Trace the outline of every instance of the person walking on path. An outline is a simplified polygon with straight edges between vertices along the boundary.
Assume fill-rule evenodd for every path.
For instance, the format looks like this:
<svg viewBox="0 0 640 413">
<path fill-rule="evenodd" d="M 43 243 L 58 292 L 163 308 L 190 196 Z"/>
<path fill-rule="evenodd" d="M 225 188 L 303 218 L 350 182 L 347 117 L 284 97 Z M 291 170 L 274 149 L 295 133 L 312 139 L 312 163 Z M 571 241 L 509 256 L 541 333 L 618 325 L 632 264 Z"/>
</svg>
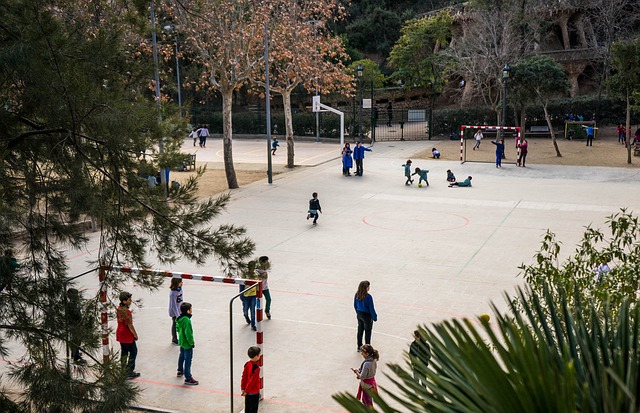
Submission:
<svg viewBox="0 0 640 413">
<path fill-rule="evenodd" d="M 501 168 L 501 161 L 503 157 L 505 147 L 504 142 L 501 138 L 499 141 L 492 141 L 491 143 L 495 145 L 496 145 L 496 168 Z"/>
<path fill-rule="evenodd" d="M 251 288 L 253 285 L 250 286 L 240 285 L 240 292 L 245 291 L 242 296 L 243 310 L 243 314 L 246 321 L 253 331 L 256 331 L 256 326 L 255 322 L 256 316 L 257 287 Z M 248 269 L 244 279 L 258 279 L 256 272 L 256 261 L 254 259 L 248 263 Z"/>
<path fill-rule="evenodd" d="M 268 256 L 261 256 L 258 261 L 258 264 L 255 271 L 259 279 L 263 281 L 262 290 L 264 296 L 266 300 L 265 313 L 267 319 L 271 319 L 270 309 L 272 300 L 269 289 L 268 280 L 268 271 L 271 267 Z"/>
<path fill-rule="evenodd" d="M 123 369 L 126 369 L 127 377 L 131 379 L 139 377 L 141 374 L 135 371 L 135 364 L 138 351 L 136 343 L 138 336 L 133 323 L 132 314 L 129 308 L 132 302 L 132 294 L 123 290 L 119 295 L 120 304 L 116 311 L 117 320 L 116 339 L 120 344 L 121 350 L 121 364 Z"/>
<path fill-rule="evenodd" d="M 354 308 L 356 312 L 358 325 L 357 334 L 357 346 L 359 351 L 362 346 L 363 336 L 366 344 L 370 344 L 372 331 L 373 323 L 377 321 L 377 314 L 375 310 L 373 299 L 369 293 L 370 287 L 370 282 L 365 280 L 360 282 L 354 298 Z"/>
<path fill-rule="evenodd" d="M 80 352 L 83 323 L 82 310 L 80 300 L 80 294 L 78 290 L 74 288 L 69 288 L 67 291 L 66 314 L 69 330 L 69 348 L 73 362 L 79 365 L 84 365 L 88 363 L 84 360 Z"/>
<path fill-rule="evenodd" d="M 259 361 L 261 357 L 261 349 L 257 346 L 250 346 L 247 352 L 249 359 L 244 366 L 241 381 L 241 394 L 245 399 L 245 413 L 257 413 L 258 411 L 260 398 L 260 366 Z"/>
<path fill-rule="evenodd" d="M 307 220 L 308 220 L 313 217 L 313 225 L 317 225 L 317 221 L 319 217 L 319 213 L 322 213 L 320 203 L 317 192 L 312 193 L 312 197 L 309 201 L 309 207 L 308 211 Z"/>
<path fill-rule="evenodd" d="M 422 337 L 419 330 L 415 330 L 413 334 L 414 340 L 410 345 L 409 354 L 414 379 L 426 387 L 426 369 L 429 363 L 431 356 L 431 350 L 429 345 Z"/>
<path fill-rule="evenodd" d="M 206 148 L 206 142 L 207 138 L 209 135 L 209 131 L 207 127 L 203 126 L 198 130 L 199 142 L 199 146 L 202 148 Z"/>
<path fill-rule="evenodd" d="M 272 155 L 276 155 L 276 151 L 279 146 L 279 143 L 276 137 L 275 136 L 272 138 L 272 142 L 271 146 L 272 150 Z"/>
<path fill-rule="evenodd" d="M 523 139 L 518 145 L 520 149 L 520 152 L 519 157 L 517 161 L 517 166 L 527 167 L 526 166 L 526 159 L 528 151 L 528 143 L 526 139 Z"/>
<path fill-rule="evenodd" d="M 198 131 L 195 129 L 194 129 L 190 132 L 189 137 L 190 138 L 194 139 L 193 140 L 193 144 L 194 148 L 198 139 Z"/>
<path fill-rule="evenodd" d="M 386 106 L 387 120 L 387 126 L 390 127 L 392 126 L 393 112 L 392 102 L 390 100 Z"/>
<path fill-rule="evenodd" d="M 413 183 L 413 179 L 411 179 L 411 166 L 412 162 L 411 160 L 407 160 L 405 164 L 401 166 L 405 167 L 404 168 L 404 172 L 406 179 L 405 185 L 409 185 Z"/>
<path fill-rule="evenodd" d="M 347 176 L 351 176 L 350 170 L 353 166 L 352 149 L 351 151 L 350 144 L 345 142 L 345 146 L 342 150 L 343 173 L 343 175 Z"/>
<path fill-rule="evenodd" d="M 377 362 L 379 359 L 379 353 L 369 344 L 364 344 L 360 350 L 360 352 L 364 360 L 359 369 L 351 369 L 355 374 L 357 379 L 360 381 L 357 393 L 357 398 L 362 401 L 363 404 L 373 410 L 373 400 L 371 394 L 378 392 L 375 376 L 377 369 Z"/>
<path fill-rule="evenodd" d="M 353 157 L 355 161 L 356 165 L 356 176 L 363 176 L 363 161 L 365 156 L 364 153 L 366 151 L 372 151 L 372 149 L 364 147 L 360 141 L 357 141 L 354 149 L 353 150 Z"/>
<path fill-rule="evenodd" d="M 416 166 L 415 171 L 412 175 L 416 175 L 416 173 L 419 177 L 419 181 L 418 186 L 421 187 L 423 179 L 428 187 L 429 183 L 427 178 L 429 170 L 427 170 L 421 169 L 417 167 Z"/>
<path fill-rule="evenodd" d="M 185 376 L 184 385 L 199 385 L 198 381 L 194 379 L 191 372 L 191 368 L 195 344 L 191 319 L 193 310 L 192 305 L 187 302 L 183 302 L 180 306 L 180 316 L 176 321 L 176 328 L 179 339 L 180 351 L 178 362 L 177 377 Z"/>
<path fill-rule="evenodd" d="M 473 150 L 479 149 L 481 142 L 481 141 L 483 138 L 483 134 L 481 129 L 478 129 L 474 136 L 475 140 L 475 144 L 473 148 Z"/>
<path fill-rule="evenodd" d="M 176 331 L 176 319 L 181 316 L 181 312 L 180 307 L 183 301 L 183 293 L 182 288 L 183 282 L 181 278 L 172 278 L 170 283 L 169 306 L 168 311 L 169 315 L 172 319 L 171 336 L 172 334 L 172 343 L 177 345 L 179 344 Z"/>
</svg>

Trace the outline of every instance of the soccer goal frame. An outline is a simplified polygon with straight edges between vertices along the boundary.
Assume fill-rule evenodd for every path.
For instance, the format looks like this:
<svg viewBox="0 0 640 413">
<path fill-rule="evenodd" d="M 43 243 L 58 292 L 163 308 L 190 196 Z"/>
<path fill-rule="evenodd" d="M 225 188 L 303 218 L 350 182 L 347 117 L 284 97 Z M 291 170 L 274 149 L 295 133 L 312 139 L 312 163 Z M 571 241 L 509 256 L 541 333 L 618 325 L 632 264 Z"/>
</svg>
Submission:
<svg viewBox="0 0 640 413">
<path fill-rule="evenodd" d="M 466 162 L 470 162 L 489 163 L 488 161 L 474 160 L 467 160 L 466 155 L 466 149 L 465 138 L 464 133 L 466 129 L 475 130 L 479 129 L 484 130 L 494 130 L 498 132 L 501 131 L 509 131 L 516 132 L 515 141 L 516 139 L 516 159 L 518 159 L 520 154 L 521 127 L 498 126 L 476 125 L 462 125 L 460 131 L 460 161 L 462 165 Z"/>
<path fill-rule="evenodd" d="M 256 344 L 261 350 L 261 356 L 258 362 L 260 369 L 260 399 L 262 400 L 264 396 L 263 390 L 264 386 L 264 373 L 263 362 L 264 358 L 263 339 L 264 337 L 262 328 L 263 316 L 262 304 L 263 292 L 263 281 L 259 280 L 217 276 L 152 269 L 143 269 L 121 266 L 101 266 L 99 269 L 99 301 L 101 305 L 101 315 L 103 360 L 105 363 L 109 361 L 110 355 L 107 297 L 107 285 L 106 280 L 108 272 L 117 272 L 133 274 L 138 274 L 157 275 L 169 278 L 175 278 L 186 279 L 209 282 L 217 282 L 227 284 L 245 285 L 247 288 L 242 292 L 233 296 L 230 300 L 230 312 L 229 316 L 230 322 L 230 330 L 232 327 L 232 315 L 231 311 L 233 300 L 241 295 L 249 289 L 256 288 Z M 230 332 L 230 386 L 231 408 L 233 412 L 234 385 L 233 380 L 233 335 L 231 330 Z"/>
</svg>

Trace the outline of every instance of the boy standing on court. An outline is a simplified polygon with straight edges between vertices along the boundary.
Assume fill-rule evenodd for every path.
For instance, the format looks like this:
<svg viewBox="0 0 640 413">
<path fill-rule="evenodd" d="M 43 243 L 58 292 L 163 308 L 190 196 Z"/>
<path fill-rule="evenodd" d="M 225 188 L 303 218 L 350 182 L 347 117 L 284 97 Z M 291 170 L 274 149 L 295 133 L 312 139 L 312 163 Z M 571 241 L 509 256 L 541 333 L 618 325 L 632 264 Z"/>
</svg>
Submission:
<svg viewBox="0 0 640 413">
<path fill-rule="evenodd" d="M 242 375 L 241 386 L 242 396 L 245 396 L 245 413 L 257 413 L 260 399 L 260 367 L 258 363 L 261 356 L 261 349 L 256 346 L 250 346 L 247 353 L 250 360 L 245 363 Z"/>
<path fill-rule="evenodd" d="M 184 385 L 197 385 L 200 383 L 192 377 L 191 371 L 191 367 L 193 356 L 193 350 L 195 346 L 195 342 L 193 334 L 193 330 L 191 321 L 192 313 L 192 305 L 187 302 L 183 302 L 180 307 L 181 316 L 176 321 L 176 327 L 180 349 L 180 353 L 178 363 L 177 377 L 185 376 Z"/>
</svg>

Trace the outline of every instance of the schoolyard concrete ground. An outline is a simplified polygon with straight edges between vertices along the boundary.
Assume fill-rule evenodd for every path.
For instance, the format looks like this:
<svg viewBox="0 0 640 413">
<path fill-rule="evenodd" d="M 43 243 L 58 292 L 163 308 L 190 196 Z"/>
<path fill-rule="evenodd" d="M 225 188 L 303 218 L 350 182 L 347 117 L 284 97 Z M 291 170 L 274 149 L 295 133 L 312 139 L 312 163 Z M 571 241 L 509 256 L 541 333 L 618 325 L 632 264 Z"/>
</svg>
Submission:
<svg viewBox="0 0 640 413">
<path fill-rule="evenodd" d="M 232 191 L 232 201 L 217 222 L 244 225 L 256 245 L 255 256 L 268 255 L 272 263 L 269 283 L 273 299 L 271 320 L 264 321 L 264 396 L 260 412 L 343 412 L 330 396 L 340 391 L 356 392 L 357 382 L 350 368 L 359 366 L 362 358 L 356 351 L 356 322 L 352 299 L 360 280 L 369 280 L 379 318 L 374 326 L 372 343 L 381 355 L 377 379 L 382 388 L 393 389 L 385 363 L 402 361 L 415 327 L 457 317 L 473 318 L 490 311 L 489 302 L 505 308 L 503 294 L 522 284 L 517 266 L 531 261 L 547 228 L 556 233 L 564 246 L 564 256 L 570 253 L 587 225 L 603 227 L 607 217 L 625 206 L 637 212 L 640 201 L 639 169 L 541 165 L 531 164 L 522 169 L 509 164 L 499 170 L 491 163 L 464 163 L 447 160 L 414 160 L 413 166 L 430 170 L 428 187 L 404 186 L 403 162 L 429 146 L 429 142 L 378 142 L 366 156 L 363 177 L 343 177 L 338 144 L 296 143 L 296 158 L 306 166 L 275 176 L 271 185 L 265 179 Z M 242 410 L 239 382 L 247 348 L 256 342 L 256 334 L 244 323 L 239 302 L 233 303 L 231 340 L 228 303 L 238 287 L 188 280 L 184 281 L 184 298 L 194 305 L 193 321 L 196 343 L 193 372 L 200 386 L 184 386 L 175 374 L 178 349 L 170 343 L 170 320 L 167 313 L 168 281 L 159 291 L 149 292 L 130 286 L 135 299 L 143 299 L 143 307 L 132 307 L 139 338 L 138 367 L 141 405 L 183 412 L 229 412 L 231 396 L 237 413 Z M 265 164 L 265 145 L 262 141 L 234 141 L 235 162 Z M 81 273 L 99 245 L 96 234 L 85 251 L 68 253 L 72 273 Z M 219 275 L 218 264 L 212 260 L 202 267 L 180 261 L 170 270 Z M 318 192 L 323 212 L 316 227 L 305 219 L 309 199 L 313 191 Z M 451 169 L 460 180 L 473 175 L 473 188 L 448 188 L 445 170 Z M 218 163 L 219 139 L 208 142 L 209 150 L 199 152 L 198 162 Z M 91 276 L 80 278 L 87 295 L 96 292 L 97 279 Z M 230 382 L 230 340 L 233 344 L 233 387 Z M 286 157 L 284 147 L 274 162 L 278 163 Z"/>
</svg>

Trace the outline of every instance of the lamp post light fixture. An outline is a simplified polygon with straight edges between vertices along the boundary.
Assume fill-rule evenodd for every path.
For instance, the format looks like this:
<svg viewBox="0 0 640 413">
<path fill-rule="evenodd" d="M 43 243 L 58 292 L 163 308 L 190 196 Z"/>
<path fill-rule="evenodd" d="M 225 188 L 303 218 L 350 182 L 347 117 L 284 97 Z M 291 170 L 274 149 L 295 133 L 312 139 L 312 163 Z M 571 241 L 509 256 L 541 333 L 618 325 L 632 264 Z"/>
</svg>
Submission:
<svg viewBox="0 0 640 413">
<path fill-rule="evenodd" d="M 179 111 L 179 116 L 182 117 L 182 110 L 181 87 L 180 73 L 179 58 L 179 47 L 178 30 L 179 26 L 171 24 L 163 27 L 165 31 L 174 31 L 175 44 L 176 64 L 177 88 L 177 92 Z"/>
<path fill-rule="evenodd" d="M 316 49 L 316 54 L 315 59 L 316 67 L 315 69 L 317 74 L 318 67 L 317 69 L 317 56 L 318 52 L 317 47 L 317 29 L 319 24 L 322 25 L 322 22 L 318 20 L 313 19 L 306 22 L 306 24 L 311 24 L 314 28 L 314 45 Z M 316 130 L 316 143 L 320 143 L 320 112 L 315 112 Z M 319 96 L 318 81 L 318 77 L 316 74 L 315 79 L 315 96 Z"/>
<path fill-rule="evenodd" d="M 501 126 L 506 126 L 506 112 L 507 90 L 507 84 L 511 69 L 507 62 L 504 67 L 502 71 L 503 90 L 502 109 L 502 119 Z M 504 131 L 503 129 L 501 135 L 504 136 Z"/>
<path fill-rule="evenodd" d="M 362 87 L 362 82 L 363 68 L 362 64 L 358 64 L 357 69 L 358 86 L 359 96 L 359 124 L 358 135 L 361 143 L 363 139 L 362 126 L 362 108 L 363 104 Z"/>
</svg>

